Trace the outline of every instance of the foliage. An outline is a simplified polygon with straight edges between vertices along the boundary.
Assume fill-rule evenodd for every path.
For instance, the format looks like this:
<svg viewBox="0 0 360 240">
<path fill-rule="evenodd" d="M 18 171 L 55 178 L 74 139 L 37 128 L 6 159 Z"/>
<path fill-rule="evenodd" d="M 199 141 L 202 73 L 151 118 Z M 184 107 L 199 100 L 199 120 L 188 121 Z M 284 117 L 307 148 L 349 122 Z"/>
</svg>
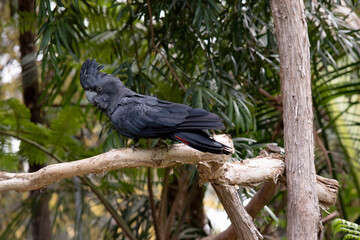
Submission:
<svg viewBox="0 0 360 240">
<path fill-rule="evenodd" d="M 332 229 L 334 233 L 334 235 L 340 232 L 345 233 L 345 234 L 343 237 L 343 239 L 360 239 L 360 227 L 358 224 L 338 218 L 332 221 Z"/>
<path fill-rule="evenodd" d="M 38 163 L 42 163 L 46 161 L 47 155 L 56 153 L 58 155 L 63 159 L 69 160 L 81 158 L 82 154 L 81 152 L 82 148 L 79 148 L 79 143 L 74 139 L 74 135 L 78 132 L 81 124 L 80 119 L 82 112 L 79 107 L 72 106 L 66 107 L 56 114 L 55 118 L 51 122 L 51 127 L 49 128 L 34 123 L 30 121 L 30 113 L 28 109 L 16 99 L 10 99 L 1 102 L 0 111 L 0 131 L 4 134 L 22 140 L 20 147 L 19 154 L 22 157 L 30 161 L 34 161 Z M 41 148 L 38 147 L 40 144 Z"/>
<path fill-rule="evenodd" d="M 118 136 L 105 117 L 89 106 L 79 83 L 80 64 L 87 58 L 95 58 L 106 66 L 104 71 L 115 74 L 130 88 L 138 93 L 153 95 L 166 100 L 203 108 L 218 114 L 223 118 L 226 125 L 226 133 L 231 134 L 236 148 L 233 161 L 255 156 L 266 143 L 273 142 L 283 146 L 280 93 L 279 62 L 270 9 L 268 1 L 215 1 L 211 0 L 167 1 L 150 1 L 150 11 L 146 1 L 71 1 L 61 0 L 53 1 L 39 0 L 37 4 L 37 54 L 42 90 L 40 99 L 45 120 L 44 124 L 31 123 L 29 110 L 17 100 L 3 96 L 0 102 L 0 169 L 7 171 L 21 171 L 25 162 L 51 163 L 55 160 L 70 161 L 87 157 L 109 149 L 131 144 L 128 139 Z M 323 0 L 315 2 L 306 1 L 306 13 L 311 49 L 311 60 L 316 136 L 316 167 L 319 174 L 337 179 L 343 184 L 339 196 L 339 206 L 331 210 L 339 210 L 345 220 L 358 221 L 360 188 L 359 161 L 360 140 L 359 136 L 360 48 L 359 26 L 354 25 L 359 17 L 358 9 L 359 1 L 345 1 L 341 4 Z M 169 170 L 158 170 L 153 174 L 143 169 L 129 169 L 91 177 L 87 180 L 71 179 L 55 184 L 48 189 L 53 219 L 53 233 L 59 237 L 68 238 L 121 239 L 126 238 L 113 219 L 122 219 L 137 239 L 147 239 L 154 234 L 149 201 L 149 185 L 154 189 L 154 200 L 156 207 L 163 206 L 163 196 L 171 208 L 170 195 L 162 195 L 162 189 L 177 189 L 177 178 L 183 177 L 182 169 L 175 169 L 172 175 Z M 5 213 L 0 222 L 0 238 L 22 239 L 28 232 L 28 214 L 33 205 L 24 199 L 14 211 Z M 273 200 L 257 223 L 264 233 L 280 238 L 286 225 L 283 202 L 286 197 L 282 191 Z M 29 29 L 28 21 L 35 17 L 24 13 L 19 13 L 19 19 L 8 13 L 10 9 L 9 2 L 3 10 L 7 25 L 2 22 L 0 28 L 10 37 L 0 45 L 3 53 L 16 46 L 17 26 L 21 30 Z M 204 232 L 189 221 L 181 224 L 175 220 L 172 230 L 178 228 L 182 230 L 180 237 L 191 239 L 201 236 Z M 10 151 L 13 138 L 21 140 L 20 151 Z M 196 177 L 195 171 L 191 177 L 184 178 L 182 184 L 190 187 Z M 153 146 L 158 142 L 150 140 L 142 140 L 141 145 L 145 147 Z M 118 216 L 110 215 L 107 203 L 118 211 Z M 254 194 L 253 189 L 245 190 L 246 197 Z M 77 233 L 73 236 L 66 235 L 69 228 Z M 8 198 L 15 202 L 13 195 L 9 193 Z M 3 86 L 1 91 L 12 92 Z M 274 221 L 279 224 L 274 232 Z M 17 58 L 12 51 L 11 58 Z M 17 235 L 13 229 L 19 229 Z"/>
</svg>

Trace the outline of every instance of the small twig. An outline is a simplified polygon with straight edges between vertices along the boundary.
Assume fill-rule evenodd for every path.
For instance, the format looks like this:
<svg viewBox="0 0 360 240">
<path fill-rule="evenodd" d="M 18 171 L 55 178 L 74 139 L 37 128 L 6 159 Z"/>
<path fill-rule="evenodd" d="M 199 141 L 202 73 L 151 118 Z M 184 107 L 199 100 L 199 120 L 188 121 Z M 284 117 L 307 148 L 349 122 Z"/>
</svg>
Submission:
<svg viewBox="0 0 360 240">
<path fill-rule="evenodd" d="M 275 102 L 275 104 L 273 103 L 268 103 L 268 104 L 273 106 L 277 108 L 281 113 L 282 111 L 282 98 L 281 94 L 280 96 L 275 96 L 275 97 L 273 96 L 265 90 L 263 88 L 259 88 L 259 91 L 260 93 L 271 101 Z"/>
<path fill-rule="evenodd" d="M 270 180 L 270 181 L 265 182 L 261 188 L 253 197 L 250 202 L 246 205 L 245 209 L 253 219 L 254 219 L 264 206 L 272 199 L 275 194 L 277 190 L 277 186 L 278 186 L 274 181 Z"/>
<path fill-rule="evenodd" d="M 287 195 L 285 191 L 283 194 L 283 197 L 280 203 L 276 208 L 274 212 L 275 216 L 277 216 L 280 212 L 280 211 L 284 210 L 285 206 L 286 208 L 287 199 Z M 267 224 L 261 231 L 263 235 L 267 235 L 270 227 L 271 227 L 272 223 L 275 220 L 273 218 L 269 219 L 269 220 Z"/>
<path fill-rule="evenodd" d="M 188 194 L 184 205 L 182 209 L 182 213 L 177 223 L 177 225 L 172 239 L 175 240 L 179 239 L 179 236 L 181 228 L 184 222 L 187 211 L 194 196 L 196 191 L 195 191 L 198 184 L 198 178 L 193 184 Z"/>
<path fill-rule="evenodd" d="M 151 168 L 147 168 L 147 183 L 149 195 L 149 202 L 151 210 L 151 212 L 153 220 L 156 238 L 156 239 L 163 240 L 162 235 L 159 228 L 160 227 L 159 222 L 159 220 L 156 213 L 156 210 L 154 202 L 154 196 L 152 188 L 152 179 Z"/>
<path fill-rule="evenodd" d="M 155 49 L 160 55 L 168 66 L 172 74 L 179 84 L 185 93 L 188 91 L 186 89 L 180 80 L 175 73 L 174 69 L 172 67 L 166 58 L 159 49 L 155 46 Z"/>
<path fill-rule="evenodd" d="M 105 208 L 110 214 L 117 224 L 123 231 L 127 238 L 131 240 L 136 240 L 136 238 L 131 231 L 123 218 L 121 218 L 114 208 L 104 197 L 102 192 L 92 183 L 90 179 L 89 179 L 85 176 L 80 176 L 81 181 L 86 185 L 90 187 L 91 191 L 96 195 Z"/>
<path fill-rule="evenodd" d="M 329 156 L 329 154 L 325 146 L 321 140 L 316 129 L 315 130 L 315 125 L 314 128 L 314 133 L 315 139 L 324 155 L 329 169 L 329 173 L 331 178 L 333 178 L 333 170 L 331 162 Z"/>
<path fill-rule="evenodd" d="M 339 216 L 339 212 L 337 211 L 335 211 L 333 212 L 327 216 L 321 219 L 321 223 L 324 225 L 329 222 L 338 217 Z"/>
<path fill-rule="evenodd" d="M 187 171 L 182 168 L 182 172 L 180 179 L 182 180 L 181 183 L 179 181 L 177 193 L 173 202 L 168 216 L 166 220 L 165 229 L 165 239 L 170 239 L 171 232 L 177 211 L 179 210 L 180 204 L 180 203 L 184 202 L 184 197 L 187 191 L 187 187 L 190 179 L 189 176 L 191 175 Z"/>
<path fill-rule="evenodd" d="M 152 20 L 152 13 L 151 6 L 149 0 L 147 0 L 147 4 L 149 13 L 150 26 L 151 36 L 152 43 L 151 43 L 154 48 L 155 41 L 154 38 L 154 32 Z"/>
<path fill-rule="evenodd" d="M 177 81 L 185 93 L 188 91 L 186 89 L 180 80 L 177 76 L 174 70 L 167 59 L 166 58 L 162 53 L 158 47 L 159 43 L 155 45 L 155 41 L 154 30 L 152 20 L 152 13 L 150 4 L 149 0 L 147 0 L 148 9 L 149 13 L 150 24 L 151 38 L 152 43 L 151 44 L 155 51 L 160 54 L 160 55 L 163 59 L 169 68 L 173 76 Z"/>
<path fill-rule="evenodd" d="M 321 219 L 321 223 L 322 225 L 319 232 L 318 237 L 319 235 L 319 240 L 324 240 L 325 238 L 325 228 L 323 226 L 327 223 L 331 221 L 337 217 L 339 216 L 339 212 L 338 211 L 334 211 L 336 212 L 333 212 L 327 216 Z"/>
<path fill-rule="evenodd" d="M 132 32 L 132 37 L 134 42 L 135 54 L 135 59 L 138 67 L 138 71 L 141 72 L 141 68 L 139 60 L 138 47 L 138 46 L 135 36 L 133 26 L 131 23 L 130 28 Z"/>
<path fill-rule="evenodd" d="M 159 213 L 158 215 L 160 220 L 161 228 L 164 229 L 166 218 L 167 208 L 168 198 L 167 200 L 168 192 L 168 180 L 170 172 L 170 168 L 166 168 L 165 170 L 164 177 L 162 184 L 163 188 L 162 189 L 160 202 L 159 207 Z M 166 234 L 166 230 L 161 233 Z M 165 237 L 166 235 L 162 236 Z"/>
</svg>

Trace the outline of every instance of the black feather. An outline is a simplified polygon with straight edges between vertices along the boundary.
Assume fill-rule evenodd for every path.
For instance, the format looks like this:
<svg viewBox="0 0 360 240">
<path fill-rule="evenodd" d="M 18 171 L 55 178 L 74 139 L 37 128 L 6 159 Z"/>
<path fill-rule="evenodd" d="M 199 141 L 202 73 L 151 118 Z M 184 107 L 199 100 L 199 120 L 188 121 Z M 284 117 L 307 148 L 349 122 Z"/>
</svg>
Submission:
<svg viewBox="0 0 360 240">
<path fill-rule="evenodd" d="M 200 151 L 218 154 L 231 154 L 231 148 L 216 141 L 209 136 L 204 130 L 208 129 L 221 130 L 225 128 L 220 117 L 203 109 L 190 107 L 182 104 L 174 103 L 158 99 L 154 97 L 141 95 L 134 92 L 126 88 L 124 84 L 117 78 L 108 74 L 98 72 L 103 68 L 94 60 L 87 59 L 83 64 L 80 73 L 80 82 L 85 91 L 90 91 L 92 103 L 96 106 L 108 116 L 116 129 L 120 134 L 133 139 L 146 138 L 166 138 L 181 142 Z"/>
<path fill-rule="evenodd" d="M 216 154 L 231 154 L 231 148 L 221 143 L 216 141 L 208 136 L 205 132 L 197 130 L 198 131 L 184 131 L 176 132 L 171 135 L 171 139 L 182 142 L 187 145 L 191 147 L 204 152 L 208 152 Z"/>
</svg>

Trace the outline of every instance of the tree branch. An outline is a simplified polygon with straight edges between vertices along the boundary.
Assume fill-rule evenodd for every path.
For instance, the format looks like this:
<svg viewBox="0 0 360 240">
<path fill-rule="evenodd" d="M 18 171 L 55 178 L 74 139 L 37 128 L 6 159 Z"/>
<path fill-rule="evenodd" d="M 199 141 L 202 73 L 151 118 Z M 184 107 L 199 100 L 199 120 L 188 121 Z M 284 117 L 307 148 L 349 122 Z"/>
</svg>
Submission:
<svg viewBox="0 0 360 240">
<path fill-rule="evenodd" d="M 235 185 L 247 186 L 252 187 L 257 185 L 267 180 L 271 179 L 276 182 L 283 173 L 285 169 L 285 165 L 282 157 L 264 157 L 260 156 L 260 157 L 249 159 L 244 160 L 240 162 L 228 162 L 224 163 L 220 162 L 202 162 L 198 164 L 199 174 L 201 181 L 201 183 L 208 182 L 220 184 Z"/>
<path fill-rule="evenodd" d="M 222 203 L 228 206 L 226 208 L 231 220 L 234 225 L 230 227 L 224 232 L 218 235 L 215 239 L 224 239 L 223 236 L 237 233 L 238 237 L 246 239 L 250 232 L 261 238 L 253 224 L 248 221 L 249 215 L 254 218 L 263 207 L 271 198 L 276 188 L 276 182 L 279 180 L 282 184 L 286 185 L 286 180 L 284 176 L 284 158 L 281 154 L 275 153 L 270 154 L 266 153 L 254 159 L 248 159 L 241 162 L 225 162 L 231 158 L 225 155 L 216 155 L 197 151 L 182 144 L 175 144 L 166 149 L 162 148 L 146 149 L 138 149 L 134 152 L 129 148 L 114 150 L 96 156 L 81 160 L 50 165 L 32 173 L 14 173 L 0 172 L 0 192 L 13 190 L 18 191 L 27 191 L 45 187 L 50 184 L 65 178 L 93 173 L 100 173 L 106 171 L 123 168 L 152 167 L 160 168 L 169 167 L 181 164 L 198 164 L 199 176 L 201 182 L 210 182 L 214 187 Z M 336 196 L 339 186 L 337 181 L 317 176 L 317 181 L 318 197 L 321 204 L 326 208 L 336 203 Z M 248 215 L 244 215 L 243 207 L 236 192 L 236 186 L 231 185 L 253 186 L 261 183 L 265 182 L 260 191 L 255 195 L 246 208 Z M 214 137 L 225 145 L 232 146 L 232 142 L 229 136 L 225 135 L 219 135 Z M 248 232 L 243 230 L 244 225 Z M 236 216 L 242 216 L 239 220 Z"/>
<path fill-rule="evenodd" d="M 260 239 L 264 239 L 260 233 L 255 226 L 251 218 L 245 210 L 241 200 L 237 191 L 237 186 L 222 185 L 211 183 L 217 195 L 229 217 L 234 228 L 237 237 L 241 240 Z"/>
<path fill-rule="evenodd" d="M 270 181 L 265 182 L 259 191 L 254 195 L 250 201 L 245 207 L 246 212 L 254 219 L 265 205 L 272 199 L 275 194 L 277 190 L 278 184 L 274 183 L 271 179 Z M 200 240 L 237 240 L 236 234 L 235 230 L 234 225 L 230 225 L 226 230 L 216 235 L 203 238 Z"/>
<path fill-rule="evenodd" d="M 23 137 L 19 134 L 16 134 L 18 133 L 12 131 L 8 131 L 0 130 L 0 134 L 16 138 L 17 139 L 29 144 L 45 153 L 47 155 L 52 158 L 59 163 L 63 161 L 55 155 L 50 151 L 41 145 L 36 142 L 29 139 Z"/>
<path fill-rule="evenodd" d="M 93 173 L 97 174 L 106 171 L 125 168 L 150 167 L 163 168 L 183 164 L 195 164 L 201 161 L 227 161 L 231 157 L 228 155 L 217 155 L 208 153 L 204 153 L 188 147 L 183 144 L 175 144 L 166 149 L 162 148 L 146 149 L 137 149 L 134 153 L 131 148 L 127 148 L 114 150 L 95 156 L 85 159 L 71 162 L 67 162 L 49 165 L 36 172 L 30 173 L 16 173 L 0 172 L 0 192 L 13 190 L 22 192 L 42 188 L 48 185 L 66 178 Z M 232 142 L 229 136 L 224 135 L 215 136 L 216 140 L 221 142 L 232 147 Z"/>
<path fill-rule="evenodd" d="M 335 211 L 325 217 L 321 219 L 322 226 L 323 225 L 324 225 L 329 222 L 333 220 L 338 217 L 340 216 L 338 215 L 340 215 L 338 211 Z"/>
<path fill-rule="evenodd" d="M 285 170 L 284 157 L 278 154 L 271 154 L 268 156 L 261 156 L 251 159 L 247 159 L 241 162 L 227 162 L 223 163 L 219 162 L 202 162 L 198 164 L 199 175 L 202 183 L 206 182 L 229 185 L 236 185 L 253 187 L 265 181 L 271 181 L 275 182 L 279 181 L 286 187 L 286 180 L 283 175 Z M 320 176 L 316 176 L 317 183 L 316 184 L 320 206 L 326 209 L 335 204 L 339 187 L 339 185 L 337 181 L 333 179 L 328 179 Z"/>
<path fill-rule="evenodd" d="M 116 210 L 106 199 L 100 189 L 95 186 L 91 181 L 90 179 L 85 176 L 81 176 L 80 178 L 82 182 L 86 185 L 91 188 L 91 190 L 97 197 L 101 202 L 105 208 L 110 214 L 117 224 L 122 230 L 127 238 L 131 240 L 135 240 L 136 238 L 131 231 L 129 227 L 125 221 L 119 214 Z"/>
<path fill-rule="evenodd" d="M 169 151 L 163 148 L 145 149 L 138 149 L 134 152 L 129 148 L 114 150 L 95 156 L 86 159 L 49 165 L 36 172 L 30 173 L 16 173 L 0 172 L 0 192 L 13 190 L 23 192 L 42 188 L 48 185 L 66 178 L 94 173 L 95 174 L 116 169 L 143 167 L 151 167 L 160 168 L 169 167 L 181 164 L 198 164 L 199 175 L 201 183 L 208 182 L 219 184 L 249 186 L 254 186 L 266 181 L 270 180 L 275 182 L 279 179 L 282 184 L 286 185 L 286 180 L 283 176 L 284 170 L 284 164 L 282 155 L 272 154 L 266 157 L 262 156 L 252 159 L 248 159 L 241 162 L 226 162 L 231 157 L 224 155 L 216 155 L 197 151 L 182 144 L 174 144 L 169 147 Z M 317 185 L 318 197 L 322 207 L 327 208 L 335 204 L 339 186 L 338 181 L 317 176 Z M 217 135 L 216 139 L 226 145 L 232 146 L 231 139 L 226 135 Z"/>
</svg>

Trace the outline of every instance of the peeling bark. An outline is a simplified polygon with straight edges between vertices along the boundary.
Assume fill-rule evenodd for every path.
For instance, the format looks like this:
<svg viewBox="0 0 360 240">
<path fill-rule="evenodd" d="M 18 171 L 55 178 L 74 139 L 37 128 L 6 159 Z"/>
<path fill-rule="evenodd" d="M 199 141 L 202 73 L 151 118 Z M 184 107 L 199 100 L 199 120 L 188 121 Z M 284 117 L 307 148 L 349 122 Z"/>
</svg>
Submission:
<svg viewBox="0 0 360 240">
<path fill-rule="evenodd" d="M 107 171 L 118 169 L 126 168 L 149 167 L 162 168 L 174 166 L 182 164 L 198 164 L 199 175 L 201 183 L 208 182 L 220 185 L 228 185 L 253 186 L 265 182 L 281 183 L 286 187 L 286 178 L 283 176 L 284 172 L 284 164 L 283 159 L 278 156 L 274 157 L 268 156 L 245 160 L 241 162 L 226 162 L 231 156 L 209 154 L 200 152 L 181 144 L 175 144 L 170 146 L 168 152 L 165 148 L 145 149 L 137 149 L 134 153 L 131 148 L 112 150 L 108 152 L 82 160 L 49 165 L 36 172 L 30 173 L 16 173 L 0 172 L 0 192 L 13 190 L 18 191 L 27 191 L 42 188 L 48 185 L 66 178 L 94 173 L 97 174 Z M 318 191 L 318 196 L 320 203 L 323 208 L 328 208 L 336 203 L 336 197 L 339 187 L 338 181 L 318 176 L 316 184 Z M 225 135 L 219 135 L 216 139 L 225 144 L 231 145 L 230 138 Z"/>
<path fill-rule="evenodd" d="M 66 178 L 93 173 L 98 174 L 107 171 L 124 168 L 151 167 L 162 168 L 184 164 L 195 164 L 201 161 L 227 161 L 231 157 L 228 155 L 219 155 L 201 152 L 191 148 L 183 144 L 173 144 L 168 149 L 164 148 L 144 149 L 138 149 L 134 152 L 131 148 L 127 148 L 114 150 L 95 156 L 85 159 L 71 162 L 67 162 L 49 165 L 36 172 L 30 173 L 14 173 L 0 172 L 0 192 L 13 190 L 21 192 L 43 188 L 50 184 Z M 218 135 L 215 139 L 231 147 L 232 141 L 227 135 Z"/>
<path fill-rule="evenodd" d="M 306 240 L 317 239 L 317 233 L 319 229 L 319 207 L 317 195 L 316 176 L 314 161 L 314 143 L 312 101 L 311 88 L 310 59 L 310 55 L 307 24 L 305 17 L 305 13 L 304 2 L 300 0 L 293 1 L 271 0 L 271 7 L 278 44 L 280 60 L 280 73 L 283 102 L 284 139 L 286 171 L 288 193 L 287 208 L 287 239 Z"/>
</svg>

